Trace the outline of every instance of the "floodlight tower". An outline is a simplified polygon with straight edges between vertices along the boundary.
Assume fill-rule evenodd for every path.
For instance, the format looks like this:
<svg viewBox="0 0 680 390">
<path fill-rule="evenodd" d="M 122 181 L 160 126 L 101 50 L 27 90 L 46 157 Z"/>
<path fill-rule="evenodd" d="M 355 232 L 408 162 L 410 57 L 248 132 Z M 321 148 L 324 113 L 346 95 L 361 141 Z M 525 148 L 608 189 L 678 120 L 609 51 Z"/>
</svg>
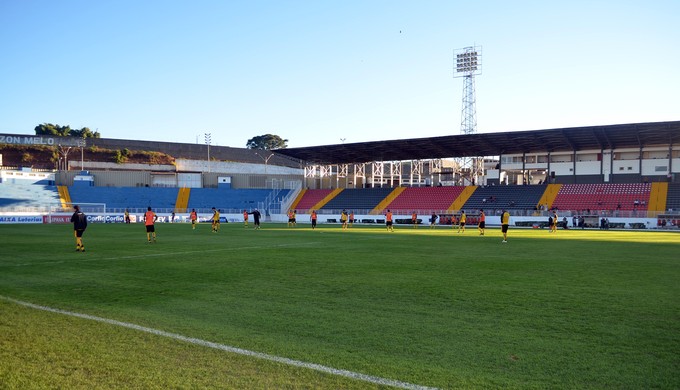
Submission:
<svg viewBox="0 0 680 390">
<path fill-rule="evenodd" d="M 481 46 L 472 46 L 454 50 L 454 78 L 464 78 L 464 84 L 462 104 L 463 103 L 461 118 L 461 134 L 465 135 L 476 134 L 477 127 L 476 112 L 476 101 L 474 75 L 481 75 L 481 68 L 482 64 L 481 60 L 482 54 Z M 483 175 L 483 158 L 475 155 L 475 151 L 468 151 L 469 154 L 458 159 L 458 174 L 464 184 L 477 184 L 478 178 Z"/>
</svg>

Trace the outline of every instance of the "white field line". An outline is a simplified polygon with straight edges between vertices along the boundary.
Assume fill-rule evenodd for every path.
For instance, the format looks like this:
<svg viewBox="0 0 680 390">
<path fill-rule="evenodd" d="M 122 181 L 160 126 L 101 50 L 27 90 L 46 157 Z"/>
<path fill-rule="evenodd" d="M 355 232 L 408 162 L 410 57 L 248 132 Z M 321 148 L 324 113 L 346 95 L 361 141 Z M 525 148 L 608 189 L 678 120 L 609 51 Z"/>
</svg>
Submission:
<svg viewBox="0 0 680 390">
<path fill-rule="evenodd" d="M 436 388 L 428 387 L 395 380 L 388 379 L 364 374 L 301 361 L 267 354 L 248 350 L 212 342 L 133 324 L 105 318 L 48 307 L 18 300 L 0 295 L 0 299 L 26 307 L 49 312 L 85 319 L 127 328 L 177 340 L 205 347 L 221 350 L 228 352 L 298 367 L 310 369 L 326 373 L 371 383 L 405 389 L 422 390 L 437 390 Z"/>
</svg>

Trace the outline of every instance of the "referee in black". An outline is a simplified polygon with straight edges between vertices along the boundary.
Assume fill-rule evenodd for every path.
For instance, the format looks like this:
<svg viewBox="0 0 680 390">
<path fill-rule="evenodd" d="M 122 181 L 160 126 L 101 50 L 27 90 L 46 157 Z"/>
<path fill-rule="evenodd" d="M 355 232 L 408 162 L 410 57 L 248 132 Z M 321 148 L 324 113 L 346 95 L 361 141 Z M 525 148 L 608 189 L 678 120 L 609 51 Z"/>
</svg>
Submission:
<svg viewBox="0 0 680 390">
<path fill-rule="evenodd" d="M 74 206 L 75 211 L 71 218 L 71 221 L 74 225 L 74 232 L 76 243 L 76 252 L 86 252 L 82 241 L 82 237 L 87 227 L 87 219 L 85 214 L 81 211 L 79 205 Z"/>
</svg>

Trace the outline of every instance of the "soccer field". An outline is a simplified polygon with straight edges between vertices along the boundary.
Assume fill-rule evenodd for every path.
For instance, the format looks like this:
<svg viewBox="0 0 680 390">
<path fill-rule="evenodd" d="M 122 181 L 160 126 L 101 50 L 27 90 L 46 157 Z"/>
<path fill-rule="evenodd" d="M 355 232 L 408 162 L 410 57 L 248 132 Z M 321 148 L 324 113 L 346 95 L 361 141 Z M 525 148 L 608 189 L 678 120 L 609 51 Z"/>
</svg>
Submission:
<svg viewBox="0 0 680 390">
<path fill-rule="evenodd" d="M 391 386 L 409 388 L 643 388 L 680 389 L 680 233 L 663 232 L 561 230 L 552 235 L 545 230 L 510 230 L 507 244 L 501 244 L 500 228 L 492 228 L 482 237 L 470 226 L 463 235 L 443 226 L 436 229 L 397 226 L 393 234 L 378 226 L 355 226 L 347 231 L 326 224 L 313 231 L 306 225 L 264 224 L 262 230 L 244 229 L 243 224 L 222 224 L 220 233 L 210 233 L 210 225 L 158 224 L 158 243 L 148 245 L 143 225 L 90 224 L 84 236 L 86 253 L 76 253 L 71 225 L 0 225 L 3 244 L 0 267 L 0 388 L 387 388 Z"/>
</svg>

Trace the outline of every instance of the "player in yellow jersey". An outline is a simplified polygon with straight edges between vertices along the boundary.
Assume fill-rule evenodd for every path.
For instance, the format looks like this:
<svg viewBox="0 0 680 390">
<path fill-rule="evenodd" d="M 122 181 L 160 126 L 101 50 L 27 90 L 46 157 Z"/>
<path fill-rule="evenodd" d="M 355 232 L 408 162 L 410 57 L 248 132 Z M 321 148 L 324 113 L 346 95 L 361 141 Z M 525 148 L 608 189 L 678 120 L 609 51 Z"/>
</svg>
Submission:
<svg viewBox="0 0 680 390">
<path fill-rule="evenodd" d="M 211 209 L 213 210 L 212 223 L 212 232 L 216 234 L 219 230 L 220 226 L 220 212 L 214 207 Z"/>
<path fill-rule="evenodd" d="M 465 231 L 466 219 L 466 215 L 464 211 L 465 210 L 461 210 L 461 215 L 459 219 L 459 225 L 457 233 L 460 233 L 462 230 L 463 234 Z"/>
<path fill-rule="evenodd" d="M 249 214 L 248 214 L 247 210 L 243 210 L 244 228 L 247 228 L 248 226 L 248 218 Z"/>
<path fill-rule="evenodd" d="M 507 243 L 507 234 L 509 226 L 509 220 L 510 216 L 507 210 L 503 210 L 503 212 L 501 216 L 501 228 L 503 236 L 503 240 L 502 243 Z"/>
</svg>

